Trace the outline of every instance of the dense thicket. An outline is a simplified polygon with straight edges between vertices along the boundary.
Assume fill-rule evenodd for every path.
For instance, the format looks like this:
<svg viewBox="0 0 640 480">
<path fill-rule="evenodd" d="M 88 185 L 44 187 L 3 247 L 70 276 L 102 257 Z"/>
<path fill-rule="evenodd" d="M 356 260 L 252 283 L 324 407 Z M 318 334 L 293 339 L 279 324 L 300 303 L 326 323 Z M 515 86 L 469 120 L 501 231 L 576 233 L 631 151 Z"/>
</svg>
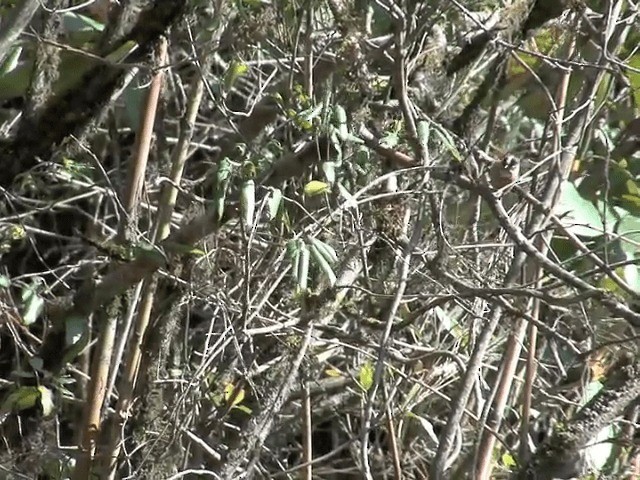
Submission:
<svg viewBox="0 0 640 480">
<path fill-rule="evenodd" d="M 416 2 L 408 0 L 218 0 L 46 1 L 0 2 L 0 436 L 1 478 L 301 478 L 344 479 L 635 478 L 640 472 L 636 433 L 640 379 L 636 329 L 640 327 L 638 254 L 640 239 L 640 66 L 638 8 L 631 0 Z"/>
</svg>

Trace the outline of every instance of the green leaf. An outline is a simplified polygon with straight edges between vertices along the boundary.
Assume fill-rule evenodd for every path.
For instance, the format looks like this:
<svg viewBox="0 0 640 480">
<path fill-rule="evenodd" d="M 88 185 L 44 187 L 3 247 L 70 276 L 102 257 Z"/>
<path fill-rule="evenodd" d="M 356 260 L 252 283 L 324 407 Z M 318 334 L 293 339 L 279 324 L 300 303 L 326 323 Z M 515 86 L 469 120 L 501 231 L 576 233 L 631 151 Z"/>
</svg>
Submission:
<svg viewBox="0 0 640 480">
<path fill-rule="evenodd" d="M 337 263 L 338 259 L 337 253 L 333 247 L 322 241 L 314 237 L 311 240 L 312 244 L 316 247 L 325 260 L 331 264 Z"/>
<path fill-rule="evenodd" d="M 39 287 L 37 281 L 33 284 L 24 288 L 22 292 L 23 309 L 22 316 L 23 323 L 28 326 L 34 323 L 38 318 L 44 307 L 44 301 L 40 296 L 37 291 Z"/>
<path fill-rule="evenodd" d="M 36 356 L 29 358 L 29 365 L 35 370 L 42 372 L 44 366 L 44 362 L 42 358 L 37 356 Z"/>
<path fill-rule="evenodd" d="M 627 179 L 625 183 L 628 193 L 632 195 L 637 196 L 640 194 L 640 189 L 634 180 L 630 179 Z"/>
<path fill-rule="evenodd" d="M 144 103 L 147 96 L 148 88 L 139 86 L 132 82 L 127 86 L 122 94 L 124 109 L 126 116 L 126 122 L 132 129 L 136 130 L 139 128 L 141 120 L 141 112 L 144 111 Z"/>
<path fill-rule="evenodd" d="M 73 12 L 67 12 L 62 14 L 62 18 L 64 23 L 67 43 L 74 47 L 78 47 L 87 50 L 93 50 L 96 42 L 104 30 L 104 25 L 92 18 Z"/>
<path fill-rule="evenodd" d="M 616 232 L 620 237 L 620 245 L 622 250 L 632 257 L 636 255 L 640 250 L 640 218 L 634 215 L 627 214 L 622 216 L 617 226 Z"/>
<path fill-rule="evenodd" d="M 21 45 L 16 45 L 11 47 L 11 51 L 4 61 L 0 67 L 0 76 L 4 75 L 13 71 L 18 66 L 20 57 L 22 53 L 23 49 Z"/>
<path fill-rule="evenodd" d="M 326 162 L 323 162 L 321 167 L 323 171 L 325 179 L 326 179 L 329 184 L 334 184 L 336 179 L 335 164 L 334 162 L 330 161 Z"/>
<path fill-rule="evenodd" d="M 289 257 L 292 262 L 296 258 L 299 253 L 299 243 L 300 241 L 296 239 L 291 239 L 293 240 L 288 241 L 286 246 L 287 254 Z"/>
<path fill-rule="evenodd" d="M 41 395 L 38 387 L 23 386 L 9 394 L 3 403 L 1 410 L 3 412 L 20 412 L 35 406 Z"/>
<path fill-rule="evenodd" d="M 88 333 L 87 328 L 87 322 L 84 317 L 76 316 L 72 316 L 65 319 L 65 342 L 67 346 L 70 346 L 80 342 L 84 335 Z"/>
<path fill-rule="evenodd" d="M 434 122 L 432 125 L 434 128 L 435 133 L 443 147 L 453 156 L 456 161 L 461 162 L 463 161 L 463 158 L 455 144 L 455 142 L 452 136 L 449 131 L 441 126 Z"/>
<path fill-rule="evenodd" d="M 110 53 L 106 56 L 106 60 L 115 63 L 120 63 L 124 61 L 130 54 L 137 50 L 138 46 L 137 42 L 132 40 L 128 40 L 114 51 Z"/>
<path fill-rule="evenodd" d="M 0 100 L 4 101 L 12 98 L 21 97 L 25 94 L 30 83 L 31 74 L 33 67 L 33 60 L 29 58 L 29 61 L 25 62 L 17 67 L 1 75 L 0 76 Z M 62 61 L 61 64 L 60 71 L 63 72 L 64 63 Z M 57 82 L 62 84 L 63 77 Z M 76 80 L 75 75 L 73 80 Z"/>
<path fill-rule="evenodd" d="M 63 49 L 60 55 L 59 77 L 53 88 L 55 94 L 60 95 L 77 87 L 86 73 L 100 61 L 85 54 Z M 4 100 L 19 97 L 24 95 L 30 83 L 34 64 L 33 55 L 31 57 L 23 55 L 21 60 L 16 67 L 0 75 L 0 100 Z M 119 63 L 125 60 L 127 56 L 137 48 L 137 43 L 133 41 L 127 41 L 104 58 L 109 62 Z M 93 35 L 97 34 L 89 32 Z"/>
<path fill-rule="evenodd" d="M 254 225 L 255 205 L 255 183 L 253 179 L 249 179 L 244 181 L 242 186 L 240 202 L 243 215 L 244 224 L 247 229 L 251 229 Z"/>
<path fill-rule="evenodd" d="M 258 7 L 262 5 L 262 0 L 240 0 L 239 4 L 245 7 Z"/>
<path fill-rule="evenodd" d="M 439 306 L 434 307 L 434 314 L 444 329 L 464 344 L 468 343 L 468 331 L 459 324 L 456 318 L 459 318 L 455 309 L 452 311 L 446 311 Z"/>
<path fill-rule="evenodd" d="M 398 133 L 392 131 L 387 133 L 381 138 L 380 143 L 383 147 L 391 149 L 395 148 L 399 144 L 400 138 Z"/>
<path fill-rule="evenodd" d="M 0 274 L 0 288 L 9 288 L 11 284 L 11 282 L 10 278 Z"/>
<path fill-rule="evenodd" d="M 332 287 L 337 283 L 337 278 L 335 273 L 332 268 L 328 259 L 329 255 L 328 254 L 324 255 L 325 250 L 323 248 L 322 252 L 316 243 L 311 243 L 311 253 L 316 263 L 326 275 L 329 281 L 329 283 Z"/>
<path fill-rule="evenodd" d="M 218 164 L 216 175 L 216 181 L 217 185 L 222 186 L 226 185 L 231 175 L 232 171 L 232 164 L 228 157 L 224 157 Z"/>
<path fill-rule="evenodd" d="M 214 194 L 214 198 L 218 220 L 221 220 L 224 212 L 224 207 L 226 196 L 226 191 L 232 171 L 232 164 L 228 158 L 224 157 L 219 161 L 216 176 L 216 182 Z"/>
<path fill-rule="evenodd" d="M 640 293 L 640 275 L 638 271 L 638 266 L 634 264 L 628 264 L 626 265 L 615 267 L 615 272 L 635 293 Z M 628 293 L 624 290 L 612 279 L 608 276 L 603 276 L 599 282 L 602 289 L 615 294 L 623 298 L 628 298 Z M 620 261 L 629 261 L 634 260 L 634 256 L 629 254 L 624 254 Z M 614 262 L 619 260 L 611 255 L 610 261 Z"/>
<path fill-rule="evenodd" d="M 599 472 L 604 468 L 612 453 L 614 444 L 611 440 L 616 437 L 616 433 L 612 425 L 608 425 L 599 432 L 584 448 L 584 456 L 586 465 L 589 471 Z"/>
<path fill-rule="evenodd" d="M 601 280 L 597 283 L 599 283 L 599 287 L 608 292 L 615 293 L 621 293 L 618 284 L 612 279 L 608 276 L 605 276 L 601 278 Z"/>
<path fill-rule="evenodd" d="M 562 184 L 560 198 L 555 208 L 554 213 L 559 216 L 564 227 L 571 232 L 576 235 L 590 238 L 600 236 L 604 234 L 604 227 L 602 217 L 597 208 L 589 201 L 581 197 L 575 186 L 570 182 L 567 181 Z M 607 222 L 607 230 L 612 229 L 616 222 L 613 220 Z"/>
<path fill-rule="evenodd" d="M 327 183 L 315 180 L 311 180 L 304 188 L 305 195 L 310 197 L 319 195 L 329 191 L 330 187 Z"/>
<path fill-rule="evenodd" d="M 364 147 L 359 147 L 355 154 L 355 164 L 363 168 L 369 167 L 371 154 L 368 148 Z"/>
<path fill-rule="evenodd" d="M 364 391 L 368 391 L 373 385 L 374 377 L 374 370 L 373 365 L 369 362 L 365 362 L 361 367 L 359 371 L 358 377 L 358 381 L 360 386 Z"/>
<path fill-rule="evenodd" d="M 622 205 L 635 214 L 640 214 L 640 195 L 624 194 L 620 196 L 621 201 L 621 205 Z"/>
<path fill-rule="evenodd" d="M 234 60 L 230 65 L 224 76 L 224 85 L 227 90 L 231 89 L 239 78 L 247 73 L 249 68 L 247 64 Z"/>
<path fill-rule="evenodd" d="M 640 294 L 640 276 L 639 267 L 633 264 L 629 264 L 622 267 L 622 277 L 629 286 L 633 289 L 636 294 Z M 632 260 L 635 258 L 629 255 L 627 260 Z"/>
<path fill-rule="evenodd" d="M 148 242 L 142 242 L 136 244 L 132 250 L 133 258 L 141 258 L 147 259 L 158 265 L 167 265 L 169 261 L 166 254 L 160 245 L 155 245 Z"/>
<path fill-rule="evenodd" d="M 345 109 L 339 105 L 334 105 L 334 114 L 339 135 L 341 140 L 345 140 L 349 133 L 347 125 L 347 117 Z"/>
<path fill-rule="evenodd" d="M 54 411 L 54 406 L 53 395 L 51 390 L 43 386 L 39 386 L 37 389 L 40 395 L 40 403 L 42 410 L 42 414 L 46 417 L 50 416 Z"/>
<path fill-rule="evenodd" d="M 435 430 L 431 422 L 425 418 L 412 412 L 408 412 L 407 415 L 408 417 L 416 420 L 419 422 L 423 429 L 434 443 L 438 444 L 438 437 L 435 432 Z"/>
<path fill-rule="evenodd" d="M 91 165 L 83 162 L 79 162 L 69 158 L 63 158 L 62 163 L 65 171 L 73 178 L 83 180 L 91 178 L 91 175 L 94 169 Z"/>
<path fill-rule="evenodd" d="M 365 143 L 363 139 L 352 133 L 348 133 L 348 134 L 343 140 L 343 141 L 351 143 L 358 145 L 364 145 Z M 366 151 L 368 152 L 368 148 Z"/>
<path fill-rule="evenodd" d="M 303 242 L 299 242 L 298 256 L 296 274 L 298 285 L 299 291 L 306 291 L 308 286 L 309 263 L 310 257 L 310 252 L 308 246 Z"/>
<path fill-rule="evenodd" d="M 85 31 L 94 32 L 101 32 L 105 29 L 103 24 L 87 16 L 72 12 L 65 12 L 63 15 L 63 21 L 67 30 L 71 32 L 81 32 Z"/>
<path fill-rule="evenodd" d="M 591 381 L 587 386 L 585 390 L 584 395 L 582 402 L 582 405 L 585 405 L 602 390 L 603 384 L 599 381 Z"/>
<path fill-rule="evenodd" d="M 640 105 L 640 73 L 637 72 L 640 70 L 640 54 L 636 54 L 631 57 L 627 63 L 628 66 L 633 68 L 636 70 L 634 71 L 630 69 L 626 70 L 626 73 L 628 78 L 633 92 L 634 100 L 635 105 Z"/>
<path fill-rule="evenodd" d="M 423 148 L 427 148 L 428 144 L 430 131 L 429 126 L 429 122 L 424 120 L 419 122 L 418 121 L 417 129 L 418 139 L 420 143 Z"/>
</svg>

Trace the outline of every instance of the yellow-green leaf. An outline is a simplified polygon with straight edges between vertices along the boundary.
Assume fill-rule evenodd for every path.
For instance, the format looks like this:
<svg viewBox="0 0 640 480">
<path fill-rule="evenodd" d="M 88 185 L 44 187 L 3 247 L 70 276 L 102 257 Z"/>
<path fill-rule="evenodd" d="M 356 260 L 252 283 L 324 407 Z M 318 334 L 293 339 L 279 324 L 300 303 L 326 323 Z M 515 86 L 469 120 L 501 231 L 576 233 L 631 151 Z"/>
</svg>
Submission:
<svg viewBox="0 0 640 480">
<path fill-rule="evenodd" d="M 517 466 L 517 462 L 515 460 L 512 455 L 507 452 L 505 452 L 502 456 L 501 461 L 502 459 L 502 464 L 509 469 L 510 469 Z"/>
<path fill-rule="evenodd" d="M 225 74 L 224 81 L 224 85 L 227 90 L 233 87 L 238 78 L 246 74 L 248 70 L 248 66 L 241 62 L 237 61 L 233 61 Z"/>
<path fill-rule="evenodd" d="M 329 190 L 329 186 L 327 183 L 315 180 L 311 180 L 304 188 L 304 192 L 306 196 L 316 196 L 324 193 Z"/>
<path fill-rule="evenodd" d="M 244 400 L 245 396 L 245 392 L 243 388 L 237 389 L 232 383 L 228 383 L 224 389 L 224 397 L 228 404 L 230 401 L 232 406 L 236 406 L 240 404 Z"/>
<path fill-rule="evenodd" d="M 365 362 L 361 367 L 359 373 L 359 383 L 361 387 L 364 391 L 368 391 L 373 385 L 374 375 L 374 368 L 370 362 Z"/>
<path fill-rule="evenodd" d="M 126 58 L 138 48 L 138 43 L 132 40 L 129 40 L 105 57 L 109 62 L 119 63 L 123 62 Z"/>
<path fill-rule="evenodd" d="M 233 407 L 235 408 L 235 409 L 243 412 L 248 415 L 251 415 L 252 413 L 252 409 L 244 405 L 238 405 Z"/>
<path fill-rule="evenodd" d="M 37 387 L 28 387 L 20 387 L 15 391 L 8 395 L 8 396 L 3 403 L 1 411 L 5 412 L 19 412 L 31 408 L 36 405 L 36 403 L 40 396 L 40 393 Z"/>
<path fill-rule="evenodd" d="M 628 70 L 627 74 L 631 87 L 635 101 L 636 105 L 640 102 L 640 75 L 637 71 L 640 67 L 640 54 L 635 54 L 637 55 L 632 56 L 627 63 L 627 66 L 632 67 L 636 71 Z"/>
<path fill-rule="evenodd" d="M 175 242 L 169 241 L 165 241 L 163 244 L 166 248 L 167 251 L 171 251 L 173 253 L 178 253 L 188 255 L 198 256 L 198 257 L 206 255 L 206 252 L 201 249 L 192 246 L 187 244 L 183 244 Z"/>
</svg>

